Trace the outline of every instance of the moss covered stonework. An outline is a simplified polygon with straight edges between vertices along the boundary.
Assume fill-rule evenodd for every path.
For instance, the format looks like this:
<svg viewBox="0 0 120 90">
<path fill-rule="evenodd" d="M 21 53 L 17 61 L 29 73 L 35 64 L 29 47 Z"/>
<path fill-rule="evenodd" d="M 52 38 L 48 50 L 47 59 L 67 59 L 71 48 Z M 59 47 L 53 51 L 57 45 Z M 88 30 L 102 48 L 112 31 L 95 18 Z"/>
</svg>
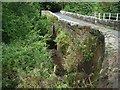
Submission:
<svg viewBox="0 0 120 90">
<path fill-rule="evenodd" d="M 59 48 L 60 52 L 63 47 L 65 51 L 60 53 L 64 54 L 63 55 L 64 60 L 65 62 L 65 66 L 68 71 L 72 71 L 70 70 L 77 71 L 75 70 L 80 71 L 84 71 L 85 73 L 90 74 L 96 67 L 98 63 L 99 62 L 103 60 L 104 56 L 104 36 L 97 30 L 90 28 L 92 27 L 85 26 L 75 25 L 71 26 L 69 23 L 62 21 L 60 21 L 60 24 L 62 27 L 63 28 L 61 32 L 65 32 L 67 36 L 67 38 L 63 39 L 61 39 L 61 42 L 66 42 L 64 43 L 66 44 L 61 46 L 59 42 L 58 44 Z M 58 40 L 59 38 L 59 32 L 58 34 Z M 60 40 L 59 41 L 60 43 Z"/>
<path fill-rule="evenodd" d="M 101 67 L 102 62 L 104 58 L 104 52 L 105 48 L 104 37 L 99 31 L 91 27 L 83 25 L 78 25 L 67 22 L 58 18 L 58 21 L 57 19 L 51 22 L 55 25 L 57 36 L 55 40 L 54 40 L 57 44 L 57 52 L 58 52 L 61 59 L 62 59 L 61 62 L 65 72 L 64 76 L 68 75 L 67 76 L 67 79 L 70 83 L 71 81 L 71 86 L 76 87 L 97 87 L 98 82 L 97 81 L 99 78 L 99 74 Z M 56 16 L 50 12 L 47 12 L 48 17 L 50 18 L 51 16 L 54 17 L 58 17 Z M 73 78 L 69 80 L 70 77 L 72 77 Z M 85 86 L 84 83 L 84 79 L 85 81 Z"/>
</svg>

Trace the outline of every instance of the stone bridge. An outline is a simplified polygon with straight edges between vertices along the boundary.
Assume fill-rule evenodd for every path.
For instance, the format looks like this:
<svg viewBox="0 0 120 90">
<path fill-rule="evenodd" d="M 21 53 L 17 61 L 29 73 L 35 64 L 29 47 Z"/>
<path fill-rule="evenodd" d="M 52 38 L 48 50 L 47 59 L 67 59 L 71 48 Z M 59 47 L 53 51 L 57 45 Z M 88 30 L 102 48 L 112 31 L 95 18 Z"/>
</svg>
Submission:
<svg viewBox="0 0 120 90">
<path fill-rule="evenodd" d="M 72 26 L 74 26 L 80 28 L 76 25 L 85 26 L 89 29 L 95 30 L 100 32 L 98 36 L 98 38 L 100 34 L 104 35 L 104 40 L 102 41 L 105 41 L 105 49 L 105 54 L 104 52 L 102 53 L 104 54 L 100 53 L 100 56 L 104 55 L 104 59 L 102 63 L 102 67 L 100 71 L 100 78 L 99 82 L 100 80 L 98 87 L 101 88 L 118 88 L 118 85 L 120 85 L 120 83 L 118 84 L 119 65 L 118 59 L 119 60 L 118 56 L 120 55 L 118 52 L 119 52 L 119 44 L 118 46 L 119 40 L 119 33 L 120 35 L 119 31 L 115 30 L 113 29 L 115 28 L 109 28 L 105 26 L 101 25 L 98 25 L 90 22 L 92 22 L 91 18 L 90 20 L 86 20 L 87 16 L 86 18 L 83 16 L 82 20 L 80 15 L 79 17 L 79 14 L 76 14 L 76 15 L 72 13 L 63 11 L 55 13 L 53 13 L 49 11 L 42 11 L 42 14 L 48 13 L 58 18 L 58 21 L 62 23 L 60 25 L 64 26 L 66 27 L 66 23 L 70 24 L 69 25 L 69 26 L 67 25 L 68 29 L 69 27 L 70 25 L 72 29 L 73 28 Z M 104 51 L 100 49 L 104 49 L 104 48 L 99 48 L 100 51 Z M 93 21 L 95 22 L 94 19 Z M 85 31 L 88 32 L 90 31 Z M 92 35 L 91 38 L 93 37 Z M 86 22 L 87 21 L 89 22 Z M 88 28 L 89 27 L 91 28 Z M 104 42 L 103 43 L 104 45 Z M 97 57 L 97 54 L 96 55 Z"/>
</svg>

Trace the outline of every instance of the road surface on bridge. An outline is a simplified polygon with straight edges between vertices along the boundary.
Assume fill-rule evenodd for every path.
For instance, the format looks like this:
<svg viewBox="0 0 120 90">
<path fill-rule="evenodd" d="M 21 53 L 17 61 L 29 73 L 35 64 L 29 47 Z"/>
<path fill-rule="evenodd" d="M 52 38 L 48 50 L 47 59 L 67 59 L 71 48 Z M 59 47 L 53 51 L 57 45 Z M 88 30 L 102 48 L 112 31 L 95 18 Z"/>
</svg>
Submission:
<svg viewBox="0 0 120 90">
<path fill-rule="evenodd" d="M 84 21 L 76 19 L 66 15 L 61 14 L 63 13 L 58 12 L 57 13 L 53 13 L 60 19 L 71 23 L 79 24 L 85 26 L 91 26 L 97 29 L 98 29 L 103 32 L 109 32 L 114 35 L 118 37 L 119 36 L 120 36 L 120 32 L 120 31 L 115 31 L 117 30 L 107 28 L 103 26 L 97 25 Z M 118 35 L 118 34 L 119 34 L 119 35 Z"/>
</svg>

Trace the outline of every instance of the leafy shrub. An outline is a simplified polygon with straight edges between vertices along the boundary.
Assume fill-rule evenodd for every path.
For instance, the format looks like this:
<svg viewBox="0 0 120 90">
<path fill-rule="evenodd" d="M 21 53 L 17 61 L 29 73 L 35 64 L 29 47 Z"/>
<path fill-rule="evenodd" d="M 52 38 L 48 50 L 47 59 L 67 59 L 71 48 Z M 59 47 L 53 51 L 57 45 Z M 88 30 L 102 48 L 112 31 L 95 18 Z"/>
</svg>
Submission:
<svg viewBox="0 0 120 90">
<path fill-rule="evenodd" d="M 51 61 L 51 58 L 47 50 L 46 40 L 49 39 L 49 35 L 47 33 L 49 29 L 50 24 L 46 17 L 44 16 L 40 16 L 39 9 L 39 4 L 37 3 L 3 3 L 3 34 L 3 42 L 6 42 L 2 44 L 3 48 L 3 52 L 2 67 L 3 67 L 2 72 L 2 87 L 5 88 L 14 88 L 16 87 L 25 88 L 42 87 L 40 83 L 41 79 L 43 81 L 47 79 L 52 72 L 53 68 L 53 65 Z"/>
<path fill-rule="evenodd" d="M 92 42 L 95 40 L 87 39 L 83 42 L 85 43 L 82 43 L 81 48 L 82 52 L 85 62 L 89 62 L 92 58 L 94 54 L 92 53 L 94 53 L 91 47 L 93 46 L 91 45 L 95 43 Z"/>
<path fill-rule="evenodd" d="M 118 13 L 119 12 L 118 9 L 119 9 L 118 4 L 120 3 L 116 2 L 97 2 L 99 3 L 95 3 L 95 10 L 96 12 L 105 13 L 103 12 L 112 13 Z"/>
<path fill-rule="evenodd" d="M 119 8 L 120 8 L 119 2 L 69 2 L 71 3 L 66 3 L 63 10 L 71 12 L 78 13 L 85 15 L 94 15 L 95 12 L 101 13 L 105 12 L 118 13 L 119 12 Z"/>
<path fill-rule="evenodd" d="M 10 42 L 10 40 L 22 39 L 26 38 L 27 33 L 34 29 L 35 30 L 39 31 L 40 36 L 41 35 L 45 35 L 45 34 L 49 29 L 49 24 L 48 26 L 49 21 L 47 21 L 46 17 L 41 17 L 40 15 L 39 4 L 37 3 L 23 3 L 18 2 L 14 3 L 3 3 L 3 13 L 2 17 L 3 19 L 2 23 L 3 29 L 3 42 L 7 42 L 6 43 Z"/>
<path fill-rule="evenodd" d="M 3 59 L 2 62 L 3 62 L 3 87 L 16 87 L 16 84 L 18 84 L 19 83 L 19 81 L 22 81 L 17 79 L 21 79 L 18 77 L 20 74 L 17 73 L 22 73 L 22 72 L 25 73 L 29 75 L 28 73 L 34 71 L 34 70 L 37 70 L 37 71 L 35 71 L 35 73 L 34 72 L 31 74 L 36 75 L 35 73 L 38 73 L 39 74 L 39 78 L 41 76 L 41 78 L 44 78 L 44 79 L 47 78 L 51 72 L 53 66 L 52 66 L 53 64 L 51 63 L 51 59 L 49 53 L 47 51 L 46 43 L 45 42 L 39 41 L 37 40 L 37 38 L 36 38 L 36 41 L 34 41 L 35 40 L 35 38 L 33 38 L 34 40 L 31 40 L 29 39 L 30 41 L 29 42 L 31 42 L 31 43 L 29 43 L 27 41 L 25 42 L 25 41 L 20 40 L 18 42 L 15 42 L 8 45 L 3 45 Z M 29 35 L 33 37 L 36 37 L 37 34 L 35 34 L 32 32 L 32 34 Z M 26 82 L 26 80 L 22 82 Z M 22 80 L 24 80 L 23 78 Z M 22 77 L 22 76 L 19 76 Z M 38 69 L 38 70 L 37 69 Z M 31 85 L 32 85 L 32 84 Z"/>
<path fill-rule="evenodd" d="M 71 2 L 73 3 L 69 3 L 65 5 L 64 10 L 67 11 L 71 12 L 78 13 L 85 15 L 89 15 L 92 14 L 93 4 L 93 3 L 88 2 L 90 3 L 82 2 Z"/>
<path fill-rule="evenodd" d="M 70 44 L 70 39 L 68 35 L 69 34 L 64 31 L 62 29 L 57 36 L 58 37 L 54 40 L 58 43 L 56 44 L 60 46 L 60 49 L 63 54 L 65 54 Z M 60 29 L 60 28 L 59 27 L 59 29 Z"/>
</svg>

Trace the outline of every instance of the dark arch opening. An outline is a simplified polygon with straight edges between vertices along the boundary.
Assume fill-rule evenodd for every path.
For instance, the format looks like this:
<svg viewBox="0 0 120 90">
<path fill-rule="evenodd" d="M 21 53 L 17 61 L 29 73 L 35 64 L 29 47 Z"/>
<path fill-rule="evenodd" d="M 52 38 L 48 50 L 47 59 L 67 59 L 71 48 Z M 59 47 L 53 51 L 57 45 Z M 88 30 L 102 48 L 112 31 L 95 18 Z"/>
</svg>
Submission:
<svg viewBox="0 0 120 90">
<path fill-rule="evenodd" d="M 57 51 L 57 46 L 56 42 L 53 41 L 53 40 L 49 40 L 46 42 L 48 46 L 48 49 L 56 49 Z"/>
<path fill-rule="evenodd" d="M 58 12 L 62 9 L 63 5 L 62 3 L 58 2 L 43 2 L 42 5 L 42 10 L 50 10 L 52 12 Z"/>
</svg>

